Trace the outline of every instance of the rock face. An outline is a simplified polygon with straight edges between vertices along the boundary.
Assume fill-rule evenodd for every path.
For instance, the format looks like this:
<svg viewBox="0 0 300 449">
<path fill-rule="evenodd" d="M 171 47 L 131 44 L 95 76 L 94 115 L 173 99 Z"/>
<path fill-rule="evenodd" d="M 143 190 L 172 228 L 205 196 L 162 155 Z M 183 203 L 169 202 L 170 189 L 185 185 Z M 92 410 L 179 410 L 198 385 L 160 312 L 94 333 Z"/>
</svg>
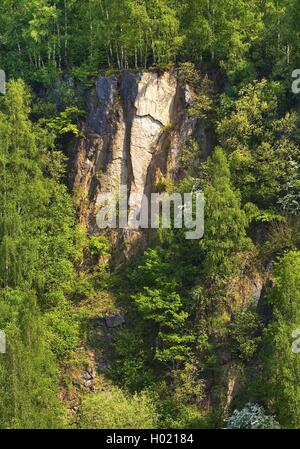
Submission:
<svg viewBox="0 0 300 449">
<path fill-rule="evenodd" d="M 125 319 L 123 315 L 114 315 L 116 316 L 112 316 L 106 317 L 106 324 L 108 328 L 115 328 L 123 325 L 124 323 L 125 325 Z"/>
<path fill-rule="evenodd" d="M 99 77 L 88 99 L 88 117 L 84 131 L 85 137 L 81 139 L 75 147 L 73 157 L 74 187 L 80 211 L 80 219 L 91 234 L 100 233 L 95 220 L 97 213 L 103 206 L 103 193 L 109 193 L 118 196 L 121 184 L 126 188 L 129 200 L 129 212 L 140 209 L 143 194 L 148 195 L 155 190 L 156 183 L 163 178 L 175 178 L 181 149 L 186 141 L 193 136 L 198 121 L 188 115 L 187 109 L 192 99 L 192 94 L 189 88 L 179 82 L 177 72 L 173 70 L 161 74 L 147 71 L 137 75 L 125 72 L 118 76 L 106 77 Z M 133 235 L 140 232 L 124 230 L 117 233 L 119 238 L 135 240 Z"/>
<path fill-rule="evenodd" d="M 159 78 L 157 74 L 145 73 L 141 78 L 138 84 L 138 88 L 136 98 L 134 103 L 135 111 L 132 123 L 131 134 L 131 145 L 130 152 L 132 168 L 132 182 L 131 187 L 130 206 L 138 208 L 141 200 L 140 197 L 145 190 L 147 179 L 147 175 L 150 164 L 159 146 L 160 137 L 162 137 L 164 128 L 171 124 L 172 119 L 174 116 L 174 105 L 176 96 L 177 86 L 176 77 L 172 74 L 166 73 Z"/>
</svg>

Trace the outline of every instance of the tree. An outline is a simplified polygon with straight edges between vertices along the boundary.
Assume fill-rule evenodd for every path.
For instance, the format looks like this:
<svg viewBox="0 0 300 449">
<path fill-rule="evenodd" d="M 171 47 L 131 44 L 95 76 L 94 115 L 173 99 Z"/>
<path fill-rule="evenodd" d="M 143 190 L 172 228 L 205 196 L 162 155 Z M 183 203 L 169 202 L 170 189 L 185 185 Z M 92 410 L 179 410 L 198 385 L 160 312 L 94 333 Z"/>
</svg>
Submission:
<svg viewBox="0 0 300 449">
<path fill-rule="evenodd" d="M 71 289 L 75 273 L 73 263 L 82 255 L 75 244 L 79 236 L 75 223 L 74 206 L 65 186 L 60 183 L 63 172 L 63 159 L 61 154 L 55 150 L 47 151 L 53 145 L 50 136 L 39 128 L 32 125 L 28 118 L 30 110 L 28 95 L 23 82 L 10 82 L 8 86 L 1 117 L 1 143 L 0 200 L 1 204 L 0 225 L 0 250 L 3 256 L 0 267 L 2 286 L 17 287 L 24 284 L 28 287 L 36 289 L 39 305 L 45 309 L 56 305 L 63 296 L 63 292 Z"/>
<path fill-rule="evenodd" d="M 193 0 L 184 2 L 182 9 L 182 16 L 181 23 L 186 39 L 184 50 L 187 59 L 199 64 L 202 60 L 216 62 L 223 66 L 230 75 L 251 72 L 251 61 L 249 55 L 251 48 L 257 41 L 263 28 L 262 17 L 258 8 L 257 2 L 254 0 L 246 2 L 243 0 Z"/>
<path fill-rule="evenodd" d="M 229 166 L 224 151 L 220 148 L 216 148 L 213 155 L 209 160 L 207 166 L 208 180 L 204 191 L 206 200 L 205 215 L 205 232 L 204 237 L 200 242 L 200 247 L 203 257 L 202 267 L 204 276 L 211 279 L 226 277 L 234 274 L 239 267 L 238 260 L 239 253 L 249 248 L 249 241 L 246 237 L 247 218 L 245 213 L 241 208 L 241 203 L 239 193 L 232 188 Z"/>
<path fill-rule="evenodd" d="M 132 299 L 137 307 L 143 318 L 152 322 L 156 329 L 156 350 L 155 359 L 162 361 L 180 361 L 185 360 L 189 352 L 189 345 L 194 341 L 194 337 L 184 332 L 184 326 L 189 315 L 184 309 L 184 303 L 181 297 L 177 292 L 176 277 L 171 277 L 167 267 L 171 267 L 169 259 L 165 260 L 161 251 L 152 249 L 145 252 L 144 263 L 137 267 L 130 277 L 142 286 L 136 293 L 132 295 Z"/>
<path fill-rule="evenodd" d="M 56 355 L 63 358 L 76 344 L 78 329 L 64 295 L 72 290 L 72 284 L 75 278 L 74 264 L 80 254 L 76 244 L 78 234 L 76 229 L 73 205 L 65 187 L 60 182 L 62 171 L 62 157 L 53 149 L 49 151 L 52 145 L 50 136 L 29 120 L 29 97 L 23 81 L 10 81 L 7 87 L 7 93 L 0 105 L 0 231 L 0 300 L 3 313 L 1 327 L 7 332 L 8 353 L 0 359 L 1 384 L 3 403 L 0 419 L 3 427 L 29 428 L 58 427 L 63 425 L 61 407 L 57 400 L 59 372 Z"/>
<path fill-rule="evenodd" d="M 269 291 L 268 300 L 272 306 L 274 318 L 267 328 L 264 336 L 262 357 L 263 367 L 263 377 L 264 387 L 261 393 L 269 405 L 276 413 L 279 421 L 282 426 L 288 428 L 299 428 L 300 424 L 300 414 L 299 410 L 300 398 L 300 370 L 298 356 L 292 349 L 292 333 L 296 330 L 300 328 L 300 255 L 299 251 L 293 251 L 285 254 L 276 265 L 274 269 L 274 274 L 275 286 Z"/>
<path fill-rule="evenodd" d="M 36 299 L 32 292 L 19 289 L 6 289 L 0 291 L 0 326 L 6 336 L 6 354 L 1 354 L 0 367 L 0 392 L 1 396 L 0 413 L 0 425 L 1 429 L 14 428 L 29 429 L 60 428 L 65 425 L 64 409 L 57 396 L 59 373 L 55 357 L 51 350 L 47 336 L 45 323 L 37 305 Z"/>
<path fill-rule="evenodd" d="M 262 42 L 258 49 L 259 54 L 257 58 L 259 65 L 267 68 L 273 75 L 282 77 L 283 79 L 290 76 L 291 71 L 298 66 L 299 60 L 299 18 L 300 10 L 298 0 L 269 0 L 271 1 L 261 3 L 260 7 L 264 18 L 264 30 L 262 34 Z"/>
<path fill-rule="evenodd" d="M 229 155 L 230 164 L 234 185 L 241 190 L 243 202 L 251 201 L 262 207 L 267 208 L 273 206 L 290 191 L 291 180 L 297 178 L 298 174 L 299 152 L 297 144 L 297 115 L 293 113 L 288 113 L 281 119 L 278 113 L 279 105 L 282 94 L 282 87 L 278 82 L 261 81 L 252 83 L 241 89 L 236 100 L 225 96 L 222 101 L 221 116 L 217 126 L 217 130 L 222 147 Z"/>
</svg>

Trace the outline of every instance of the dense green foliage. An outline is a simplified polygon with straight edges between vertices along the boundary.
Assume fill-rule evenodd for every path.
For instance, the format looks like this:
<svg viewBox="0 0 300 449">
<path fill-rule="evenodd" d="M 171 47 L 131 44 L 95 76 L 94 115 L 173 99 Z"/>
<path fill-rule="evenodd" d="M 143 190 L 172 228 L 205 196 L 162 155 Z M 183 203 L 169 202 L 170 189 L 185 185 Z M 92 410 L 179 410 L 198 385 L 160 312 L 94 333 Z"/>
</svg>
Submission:
<svg viewBox="0 0 300 449">
<path fill-rule="evenodd" d="M 75 426 L 79 428 L 141 428 L 146 427 L 201 428 L 216 427 L 243 428 L 300 428 L 300 386 L 299 354 L 292 349 L 300 328 L 300 176 L 299 101 L 291 92 L 292 72 L 300 62 L 299 32 L 300 4 L 298 0 L 66 0 L 2 0 L 0 6 L 0 68 L 6 71 L 9 81 L 6 93 L 0 100 L 0 326 L 6 335 L 8 351 L 0 356 L 0 428 L 55 428 Z M 158 191 L 205 192 L 205 234 L 201 240 L 185 240 L 184 229 L 160 230 L 143 253 L 113 273 L 112 250 L 106 236 L 87 237 L 76 223 L 76 207 L 64 182 L 66 160 L 63 152 L 75 138 L 83 138 L 84 96 L 100 72 L 107 75 L 124 70 L 166 70 L 176 67 L 180 83 L 188 83 L 194 100 L 186 113 L 211 136 L 212 149 L 202 148 L 203 141 L 195 134 L 181 149 L 178 181 L 163 179 L 156 186 Z M 97 364 L 96 391 L 84 392 L 75 386 L 82 385 L 82 370 L 90 370 L 92 362 Z M 119 307 L 126 309 L 126 323 L 112 331 L 103 325 L 106 318 L 120 312 Z M 99 361 L 108 347 L 110 360 L 102 377 Z M 90 371 L 85 371 L 90 387 Z M 173 132 L 171 123 L 164 131 Z"/>
<path fill-rule="evenodd" d="M 62 424 L 60 407 L 57 399 L 58 373 L 56 358 L 64 355 L 77 341 L 76 326 L 70 316 L 70 306 L 67 302 L 64 295 L 71 290 L 75 274 L 73 262 L 80 255 L 76 249 L 76 229 L 72 203 L 64 186 L 58 182 L 62 172 L 62 156 L 54 150 L 46 151 L 51 145 L 50 137 L 29 121 L 29 96 L 22 81 L 13 82 L 8 85 L 7 94 L 1 103 L 1 148 L 0 193 L 1 210 L 0 221 L 1 260 L 0 273 L 1 328 L 7 333 L 7 353 L 1 357 L 1 411 L 1 426 L 6 427 L 58 427 Z"/>
<path fill-rule="evenodd" d="M 248 79 L 263 69 L 271 70 L 276 75 L 285 73 L 287 64 L 296 64 L 299 60 L 298 21 L 300 10 L 297 0 L 272 0 L 265 2 L 254 0 L 184 0 L 179 2 L 175 0 L 90 0 L 84 3 L 74 0 L 3 0 L 0 9 L 0 64 L 12 75 L 24 76 L 37 79 L 53 75 L 56 70 L 75 67 L 77 75 L 82 78 L 88 77 L 100 67 L 146 67 L 152 64 L 170 63 L 179 60 L 191 61 L 197 64 L 205 62 L 218 64 L 231 76 Z"/>
<path fill-rule="evenodd" d="M 300 253 L 297 251 L 287 253 L 280 259 L 275 268 L 274 273 L 276 284 L 269 294 L 269 300 L 273 307 L 274 318 L 267 328 L 264 337 L 263 371 L 264 381 L 266 383 L 264 393 L 271 402 L 273 407 L 276 412 L 279 419 L 283 426 L 291 428 L 299 428 L 300 424 L 299 406 L 300 396 L 299 380 L 300 372 L 300 368 L 298 358 L 298 354 L 293 352 L 291 346 L 291 339 L 293 332 L 299 328 L 300 321 L 299 312 L 300 288 Z"/>
<path fill-rule="evenodd" d="M 156 411 L 153 403 L 145 393 L 139 395 L 135 395 L 131 398 L 127 398 L 118 388 L 114 388 L 108 391 L 97 393 L 86 397 L 83 401 L 80 412 L 80 424 L 82 429 L 146 429 L 155 428 L 156 424 Z"/>
</svg>

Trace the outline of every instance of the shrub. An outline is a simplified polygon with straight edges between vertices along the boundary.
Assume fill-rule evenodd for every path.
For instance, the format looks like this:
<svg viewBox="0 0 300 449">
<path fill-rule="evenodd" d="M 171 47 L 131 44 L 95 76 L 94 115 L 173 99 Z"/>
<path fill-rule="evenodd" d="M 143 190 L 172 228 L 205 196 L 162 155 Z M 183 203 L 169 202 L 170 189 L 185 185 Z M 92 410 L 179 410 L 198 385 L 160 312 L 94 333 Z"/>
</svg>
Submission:
<svg viewBox="0 0 300 449">
<path fill-rule="evenodd" d="M 250 359 L 254 355 L 261 340 L 261 335 L 260 337 L 262 323 L 257 313 L 250 311 L 238 313 L 230 327 L 229 334 L 231 338 L 232 347 L 231 348 L 232 352 L 236 354 L 240 358 L 246 361 Z"/>
<path fill-rule="evenodd" d="M 264 408 L 256 404 L 249 403 L 240 411 L 234 411 L 233 415 L 229 419 L 227 425 L 227 429 L 279 429 L 280 427 L 277 421 L 271 416 L 266 415 Z"/>
<path fill-rule="evenodd" d="M 146 393 L 137 394 L 130 397 L 125 395 L 120 389 L 113 387 L 112 389 L 87 396 L 83 401 L 80 412 L 80 427 L 83 429 L 138 429 L 155 428 L 157 421 L 156 409 Z"/>
</svg>

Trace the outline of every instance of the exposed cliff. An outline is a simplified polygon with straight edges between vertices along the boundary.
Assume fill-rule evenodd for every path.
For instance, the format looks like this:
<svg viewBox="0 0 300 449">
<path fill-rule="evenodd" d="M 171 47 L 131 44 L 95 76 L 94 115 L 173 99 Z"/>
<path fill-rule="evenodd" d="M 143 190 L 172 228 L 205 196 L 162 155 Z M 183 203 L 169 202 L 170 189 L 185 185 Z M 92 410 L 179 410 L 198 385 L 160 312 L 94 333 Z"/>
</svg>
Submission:
<svg viewBox="0 0 300 449">
<path fill-rule="evenodd" d="M 118 76 L 99 77 L 94 88 L 90 93 L 87 103 L 88 117 L 84 127 L 85 137 L 80 139 L 74 150 L 74 189 L 77 195 L 81 222 L 87 226 L 89 233 L 94 234 L 99 232 L 96 223 L 96 213 L 102 205 L 101 194 L 110 192 L 118 195 L 120 185 L 127 186 L 130 210 L 137 210 L 141 204 L 142 195 L 155 191 L 156 182 L 164 178 L 176 178 L 180 152 L 186 141 L 195 135 L 201 141 L 203 146 L 207 147 L 207 131 L 204 124 L 188 114 L 188 106 L 193 102 L 191 89 L 179 80 L 176 70 L 160 73 L 147 71 L 136 75 L 126 72 Z M 142 234 L 138 231 L 130 231 L 126 229 L 117 233 L 118 242 L 139 240 Z"/>
<path fill-rule="evenodd" d="M 195 95 L 191 88 L 180 79 L 176 70 L 160 73 L 148 71 L 135 75 L 127 71 L 117 76 L 104 77 L 100 75 L 87 99 L 87 119 L 83 127 L 83 136 L 72 147 L 72 156 L 73 187 L 77 201 L 80 222 L 87 227 L 89 234 L 96 235 L 102 231 L 97 228 L 96 215 L 103 205 L 102 193 L 111 193 L 118 196 L 121 185 L 126 186 L 129 200 L 129 211 L 138 210 L 141 205 L 142 195 L 157 191 L 158 182 L 164 179 L 178 180 L 182 176 L 181 159 L 181 152 L 190 138 L 197 141 L 204 157 L 209 154 L 213 146 L 211 129 L 207 121 L 196 118 L 190 114 L 190 107 L 193 103 Z M 228 287 L 227 296 L 230 306 L 226 314 L 229 323 L 234 310 L 246 310 L 251 306 L 256 307 L 261 298 L 266 278 L 255 270 L 248 269 L 249 261 L 245 259 L 245 266 L 240 274 L 234 278 Z M 208 389 L 212 388 L 212 381 L 217 382 L 223 392 L 222 400 L 226 409 L 243 383 L 239 366 L 228 350 L 221 349 L 217 354 L 219 359 L 220 369 L 217 377 L 207 379 Z M 118 251 L 113 252 L 117 262 L 122 261 L 141 247 L 146 248 L 149 235 L 145 230 L 119 229 L 109 232 L 109 236 L 117 245 Z M 100 371 L 109 364 L 102 353 L 96 364 Z M 220 402 L 220 394 L 215 398 L 213 394 L 209 394 L 210 400 Z M 109 338 L 104 345 L 110 349 Z M 223 340 L 223 347 L 227 348 L 227 342 Z"/>
</svg>

